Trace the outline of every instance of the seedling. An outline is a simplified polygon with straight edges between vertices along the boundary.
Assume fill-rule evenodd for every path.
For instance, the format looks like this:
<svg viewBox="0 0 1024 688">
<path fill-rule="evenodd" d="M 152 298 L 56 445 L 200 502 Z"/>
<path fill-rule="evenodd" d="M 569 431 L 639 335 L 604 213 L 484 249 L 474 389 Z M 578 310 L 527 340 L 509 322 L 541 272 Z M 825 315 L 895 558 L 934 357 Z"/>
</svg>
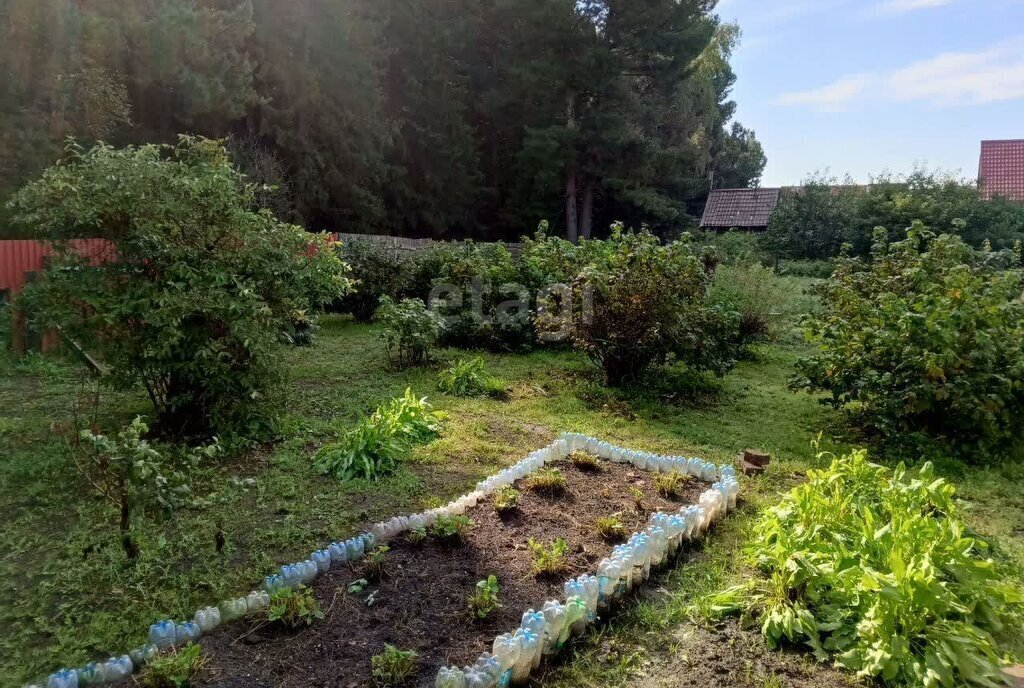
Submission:
<svg viewBox="0 0 1024 688">
<path fill-rule="evenodd" d="M 538 576 L 554 576 L 564 573 L 567 567 L 567 560 L 568 544 L 563 538 L 559 538 L 547 546 L 532 539 L 527 542 L 533 555 L 533 573 Z"/>
<path fill-rule="evenodd" d="M 445 515 L 437 518 L 429 533 L 437 540 L 451 544 L 457 544 L 463 541 L 464 534 L 475 524 L 470 518 L 464 515 Z"/>
<path fill-rule="evenodd" d="M 374 685 L 378 688 L 398 688 L 406 684 L 416 672 L 419 658 L 418 654 L 411 650 L 402 650 L 386 643 L 384 652 L 371 658 L 372 677 Z"/>
<path fill-rule="evenodd" d="M 634 504 L 635 508 L 638 513 L 645 513 L 647 510 L 644 503 L 645 495 L 642 490 L 632 485 L 629 490 L 634 500 Z"/>
<path fill-rule="evenodd" d="M 526 482 L 527 487 L 536 492 L 551 495 L 558 495 L 565 491 L 567 484 L 566 480 L 563 474 L 557 469 L 541 469 L 528 478 Z"/>
<path fill-rule="evenodd" d="M 426 529 L 421 527 L 410 530 L 407 535 L 406 538 L 409 543 L 414 546 L 421 546 L 427 535 Z"/>
<path fill-rule="evenodd" d="M 477 581 L 474 593 L 469 599 L 469 607 L 475 618 L 480 619 L 485 619 L 491 613 L 501 607 L 498 595 L 499 591 L 498 578 L 494 575 L 489 575 L 486 580 Z"/>
<path fill-rule="evenodd" d="M 365 590 L 369 585 L 369 581 L 363 578 L 351 582 L 347 587 L 348 592 L 352 594 L 358 594 Z"/>
<path fill-rule="evenodd" d="M 373 550 L 366 558 L 363 571 L 366 579 L 371 582 L 378 582 L 386 576 L 385 557 L 390 548 L 385 545 L 381 545 Z"/>
<path fill-rule="evenodd" d="M 626 530 L 620 519 L 618 514 L 598 518 L 595 525 L 598 533 L 603 539 L 611 543 L 620 542 L 625 539 L 626 534 Z"/>
<path fill-rule="evenodd" d="M 319 603 L 313 595 L 311 590 L 300 584 L 297 588 L 283 588 L 275 592 L 271 597 L 271 601 L 268 610 L 268 621 L 280 624 L 291 629 L 312 625 L 315 620 L 323 619 L 324 615 Z"/>
<path fill-rule="evenodd" d="M 668 473 L 663 473 L 655 475 L 654 480 L 654 484 L 657 490 L 658 494 L 665 498 L 678 496 L 678 491 L 690 478 L 674 470 Z"/>
<path fill-rule="evenodd" d="M 191 681 L 205 663 L 200 645 L 190 643 L 184 647 L 153 658 L 144 668 L 139 678 L 140 684 L 145 688 L 188 688 Z"/>
<path fill-rule="evenodd" d="M 518 506 L 520 492 L 511 486 L 505 486 L 495 492 L 493 500 L 493 505 L 495 510 L 499 515 L 503 515 L 515 510 Z"/>
<path fill-rule="evenodd" d="M 584 452 L 576 451 L 569 457 L 574 466 L 581 471 L 588 472 L 601 472 L 601 467 L 598 458 L 591 454 Z"/>
</svg>

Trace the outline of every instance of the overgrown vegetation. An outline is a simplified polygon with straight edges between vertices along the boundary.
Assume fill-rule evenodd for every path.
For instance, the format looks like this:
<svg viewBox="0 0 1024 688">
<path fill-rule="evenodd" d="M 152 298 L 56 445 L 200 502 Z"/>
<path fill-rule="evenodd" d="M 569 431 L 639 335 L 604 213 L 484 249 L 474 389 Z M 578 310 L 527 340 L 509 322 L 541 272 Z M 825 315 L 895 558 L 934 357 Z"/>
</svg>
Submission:
<svg viewBox="0 0 1024 688">
<path fill-rule="evenodd" d="M 501 608 L 499 597 L 499 586 L 497 577 L 492 574 L 485 579 L 481 580 L 476 583 L 473 595 L 469 599 L 469 607 L 475 619 L 485 619 L 493 612 Z"/>
<path fill-rule="evenodd" d="M 568 550 L 568 542 L 562 538 L 558 538 L 546 545 L 531 538 L 528 543 L 533 558 L 532 565 L 533 573 L 538 576 L 553 577 L 564 573 L 568 566 L 567 556 Z"/>
<path fill-rule="evenodd" d="M 829 393 L 826 402 L 849 411 L 859 424 L 886 439 L 913 450 L 927 449 L 936 439 L 963 450 L 965 459 L 1020 437 L 1019 419 L 1024 412 L 1024 303 L 1021 299 L 1024 271 L 1004 268 L 1016 260 L 1012 253 L 994 261 L 992 254 L 977 253 L 955 235 L 936 235 L 917 222 L 902 241 L 889 244 L 886 231 L 879 229 L 869 263 L 845 256 L 837 261 L 835 276 L 821 287 L 822 314 L 807 321 L 807 335 L 818 348 L 815 354 L 798 362 L 794 387 Z"/>
<path fill-rule="evenodd" d="M 41 327 L 56 327 L 102 357 L 110 372 L 103 379 L 119 391 L 143 385 L 153 406 L 161 433 L 177 436 L 221 434 L 253 435 L 267 429 L 279 410 L 282 353 L 295 319 L 345 294 L 350 286 L 345 267 L 326 239 L 252 209 L 255 190 L 232 165 L 222 143 L 182 136 L 176 146 L 151 145 L 118 149 L 102 144 L 87 150 L 70 143 L 63 160 L 15 195 L 11 205 L 16 221 L 31 229 L 38 239 L 56 241 L 49 268 L 27 295 L 30 312 Z M 111 241 L 107 256 L 90 258 L 80 255 L 67 240 L 83 236 Z"/>
<path fill-rule="evenodd" d="M 142 670 L 138 678 L 139 684 L 145 688 L 189 688 L 192 680 L 199 672 L 205 663 L 205 659 L 202 653 L 202 649 L 198 644 L 190 643 L 184 647 L 159 655 L 150 660 Z"/>
<path fill-rule="evenodd" d="M 401 367 L 420 366 L 429 363 L 432 359 L 432 353 L 445 326 L 442 317 L 434 310 L 428 308 L 424 302 L 418 299 L 404 299 L 398 303 L 386 296 L 381 298 L 377 317 L 384 327 L 381 334 L 387 356 L 395 364 Z"/>
<path fill-rule="evenodd" d="M 414 650 L 401 650 L 391 644 L 386 644 L 383 652 L 372 657 L 371 662 L 373 683 L 378 688 L 399 688 L 407 684 L 417 671 L 419 656 Z"/>
<path fill-rule="evenodd" d="M 342 260 L 350 266 L 354 289 L 341 300 L 332 305 L 332 310 L 351 313 L 358 322 L 369 323 L 373 318 L 383 297 L 398 299 L 403 292 L 410 274 L 409 260 L 392 247 L 370 238 L 343 241 L 340 248 Z"/>
<path fill-rule="evenodd" d="M 438 387 L 440 391 L 456 396 L 466 397 L 477 396 L 501 396 L 506 390 L 506 384 L 488 373 L 485 369 L 484 361 L 480 356 L 472 359 L 459 361 L 439 375 Z"/>
<path fill-rule="evenodd" d="M 360 421 L 358 425 L 347 433 L 341 442 L 326 445 L 316 454 L 315 465 L 321 473 L 329 474 L 340 480 L 351 480 L 357 478 L 376 480 L 393 472 L 412 446 L 430 442 L 441 434 L 444 413 L 434 410 L 425 397 L 417 399 L 408 388 L 404 395 L 377 409 L 373 415 Z"/>
<path fill-rule="evenodd" d="M 281 624 L 287 628 L 292 629 L 311 625 L 317 620 L 325 618 L 318 600 L 314 596 L 312 590 L 300 584 L 296 589 L 286 587 L 276 591 L 272 594 L 267 616 L 268 622 Z"/>
<path fill-rule="evenodd" d="M 807 482 L 793 489 L 778 506 L 770 508 L 755 529 L 750 558 L 765 577 L 723 592 L 718 599 L 719 611 L 744 610 L 759 617 L 763 634 L 774 648 L 783 643 L 806 643 L 820 660 L 829 658 L 867 678 L 906 686 L 1001 685 L 999 646 L 993 636 L 1019 634 L 1023 597 L 991 558 L 988 544 L 971 535 L 962 517 L 953 486 L 935 476 L 931 463 L 912 473 L 901 465 L 893 470 L 870 463 L 864 450 L 833 461 L 827 470 L 809 470 Z"/>
</svg>

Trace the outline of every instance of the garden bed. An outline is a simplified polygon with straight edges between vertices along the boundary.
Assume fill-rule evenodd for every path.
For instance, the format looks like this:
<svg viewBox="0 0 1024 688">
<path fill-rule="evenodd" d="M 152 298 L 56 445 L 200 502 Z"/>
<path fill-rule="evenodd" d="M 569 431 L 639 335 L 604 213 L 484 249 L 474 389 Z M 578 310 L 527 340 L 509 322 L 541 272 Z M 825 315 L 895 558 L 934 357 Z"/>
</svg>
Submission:
<svg viewBox="0 0 1024 688">
<path fill-rule="evenodd" d="M 329 570 L 311 585 L 325 612 L 325 619 L 292 634 L 255 622 L 225 626 L 201 641 L 208 663 L 196 685 L 220 688 L 307 686 L 364 686 L 370 684 L 370 659 L 388 644 L 416 651 L 420 657 L 418 673 L 410 685 L 432 686 L 440 666 L 471 664 L 481 653 L 490 650 L 494 637 L 517 626 L 524 610 L 540 608 L 546 600 L 564 598 L 563 583 L 571 577 L 592 572 L 613 546 L 601 538 L 594 525 L 597 518 L 618 513 L 627 533 L 643 529 L 652 511 L 676 512 L 683 505 L 695 503 L 707 485 L 692 479 L 670 500 L 658 495 L 653 483 L 655 474 L 624 464 L 601 462 L 599 472 L 582 471 L 566 460 L 557 463 L 567 480 L 567 488 L 561 496 L 546 496 L 527 490 L 520 480 L 516 485 L 522 492 L 517 510 L 500 518 L 488 498 L 466 512 L 476 523 L 461 546 L 446 545 L 431 538 L 416 546 L 400 536 L 389 543 L 385 580 L 356 594 L 347 592 L 349 583 L 364 577 L 362 563 Z M 530 539 L 546 544 L 563 537 L 569 545 L 567 570 L 556 578 L 539 578 L 532 573 L 532 555 L 527 544 Z M 476 583 L 492 573 L 499 578 L 501 608 L 481 620 L 474 620 L 466 605 Z"/>
</svg>

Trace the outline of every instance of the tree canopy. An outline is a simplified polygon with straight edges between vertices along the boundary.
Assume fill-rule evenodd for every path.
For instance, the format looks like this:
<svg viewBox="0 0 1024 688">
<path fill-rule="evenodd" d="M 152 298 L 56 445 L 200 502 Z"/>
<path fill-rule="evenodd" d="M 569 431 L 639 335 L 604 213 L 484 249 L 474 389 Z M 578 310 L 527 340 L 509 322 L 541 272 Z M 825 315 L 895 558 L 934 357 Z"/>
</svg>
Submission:
<svg viewBox="0 0 1024 688">
<path fill-rule="evenodd" d="M 255 198 L 286 219 L 317 229 L 443 237 L 516 238 L 545 218 L 575 237 L 620 220 L 667 230 L 688 226 L 713 185 L 745 186 L 758 181 L 765 159 L 754 133 L 734 122 L 729 93 L 735 78 L 728 62 L 740 35 L 737 27 L 719 22 L 713 0 L 132 0 L 0 0 L 0 61 L 7 76 L 0 86 L 0 198 L 4 198 L 59 158 L 67 135 L 86 143 L 103 140 L 114 145 L 175 142 L 181 133 L 228 139 L 235 158 L 253 180 L 268 187 Z M 0 233 L 13 233 L 0 211 Z"/>
</svg>

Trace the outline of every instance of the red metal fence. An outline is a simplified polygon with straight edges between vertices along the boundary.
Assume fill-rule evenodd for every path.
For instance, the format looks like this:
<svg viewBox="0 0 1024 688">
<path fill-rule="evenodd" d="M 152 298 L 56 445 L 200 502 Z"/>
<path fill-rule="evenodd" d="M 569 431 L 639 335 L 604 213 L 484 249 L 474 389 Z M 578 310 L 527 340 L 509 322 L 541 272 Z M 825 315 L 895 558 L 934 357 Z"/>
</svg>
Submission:
<svg viewBox="0 0 1024 688">
<path fill-rule="evenodd" d="M 32 240 L 0 240 L 0 292 L 6 291 L 13 295 L 22 289 L 27 281 L 29 274 L 44 270 L 48 258 L 53 252 L 53 248 L 49 243 Z M 97 263 L 111 259 L 115 254 L 114 244 L 104 239 L 81 239 L 68 242 L 75 251 Z"/>
</svg>

